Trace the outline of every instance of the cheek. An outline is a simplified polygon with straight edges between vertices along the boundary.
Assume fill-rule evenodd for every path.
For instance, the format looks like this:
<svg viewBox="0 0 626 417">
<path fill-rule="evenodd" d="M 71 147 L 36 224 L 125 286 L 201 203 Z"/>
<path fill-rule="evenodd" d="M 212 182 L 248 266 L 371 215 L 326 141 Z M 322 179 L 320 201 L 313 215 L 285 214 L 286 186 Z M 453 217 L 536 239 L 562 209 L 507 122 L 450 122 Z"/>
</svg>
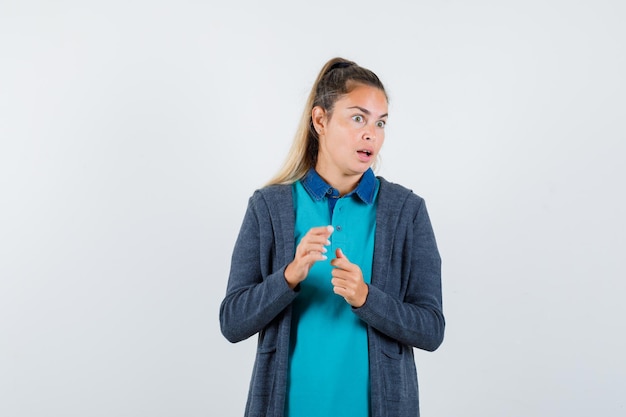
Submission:
<svg viewBox="0 0 626 417">
<path fill-rule="evenodd" d="M 385 136 L 384 132 L 380 134 L 377 141 L 377 145 L 379 149 L 383 146 L 385 140 Z"/>
</svg>

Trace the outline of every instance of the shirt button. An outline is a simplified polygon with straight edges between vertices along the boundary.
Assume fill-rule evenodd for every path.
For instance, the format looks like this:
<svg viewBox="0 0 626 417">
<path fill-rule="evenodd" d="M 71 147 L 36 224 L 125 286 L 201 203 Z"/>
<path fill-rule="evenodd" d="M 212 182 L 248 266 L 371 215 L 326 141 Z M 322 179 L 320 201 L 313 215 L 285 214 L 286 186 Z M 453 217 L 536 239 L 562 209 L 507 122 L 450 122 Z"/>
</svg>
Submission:
<svg viewBox="0 0 626 417">
<path fill-rule="evenodd" d="M 342 230 L 342 226 L 338 225 L 337 224 L 336 229 L 337 231 L 341 231 Z"/>
</svg>

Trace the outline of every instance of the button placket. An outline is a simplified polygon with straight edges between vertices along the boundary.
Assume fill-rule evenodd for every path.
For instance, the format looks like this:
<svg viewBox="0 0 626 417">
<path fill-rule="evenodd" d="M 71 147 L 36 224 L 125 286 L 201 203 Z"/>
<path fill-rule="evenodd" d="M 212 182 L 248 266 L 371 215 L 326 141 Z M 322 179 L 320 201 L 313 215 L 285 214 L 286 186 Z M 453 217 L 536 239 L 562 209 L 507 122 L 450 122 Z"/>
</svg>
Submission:
<svg viewBox="0 0 626 417">
<path fill-rule="evenodd" d="M 339 199 L 336 204 L 333 214 L 332 224 L 336 231 L 333 234 L 333 250 L 337 248 L 341 248 L 346 243 L 345 236 L 345 229 L 344 224 L 345 216 L 343 212 L 343 208 L 345 201 L 344 199 Z"/>
</svg>

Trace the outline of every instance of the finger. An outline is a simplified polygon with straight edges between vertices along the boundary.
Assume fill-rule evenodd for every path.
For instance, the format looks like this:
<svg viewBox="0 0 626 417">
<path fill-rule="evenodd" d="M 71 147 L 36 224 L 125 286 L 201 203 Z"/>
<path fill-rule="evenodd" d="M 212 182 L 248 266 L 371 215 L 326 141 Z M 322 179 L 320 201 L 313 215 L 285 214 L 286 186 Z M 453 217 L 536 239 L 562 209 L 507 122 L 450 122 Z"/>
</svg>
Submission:
<svg viewBox="0 0 626 417">
<path fill-rule="evenodd" d="M 339 278 L 334 278 L 331 280 L 331 284 L 335 287 L 333 288 L 346 290 L 352 286 L 354 286 L 354 284 L 352 284 L 347 280 Z"/>
<path fill-rule="evenodd" d="M 314 251 L 325 253 L 329 250 L 325 247 L 327 246 L 325 241 L 319 242 L 303 241 L 299 244 L 298 249 L 306 253 Z"/>
<path fill-rule="evenodd" d="M 331 282 L 336 282 L 338 286 L 347 287 L 356 285 L 360 281 L 359 276 L 352 272 L 347 271 L 343 270 L 339 270 L 335 269 L 332 274 L 332 278 Z"/>
<path fill-rule="evenodd" d="M 323 236 L 316 235 L 312 236 L 306 236 L 302 239 L 300 243 L 304 245 L 317 245 L 321 247 L 330 245 L 331 244 L 330 240 L 327 237 Z"/>
<path fill-rule="evenodd" d="M 326 248 L 323 243 L 300 242 L 302 243 L 297 247 L 297 252 L 299 256 L 306 256 L 315 253 L 319 254 L 324 255 L 324 259 L 327 259 L 326 254 L 328 250 Z"/>
<path fill-rule="evenodd" d="M 332 234 L 334 230 L 333 226 L 329 225 L 327 226 L 323 226 L 311 228 L 307 233 L 308 234 L 314 236 L 324 236 L 327 238 Z"/>
<path fill-rule="evenodd" d="M 323 253 L 315 251 L 312 251 L 304 255 L 305 262 L 306 261 L 310 264 L 314 263 L 314 262 L 327 259 L 327 256 Z"/>
<path fill-rule="evenodd" d="M 345 290 L 344 288 L 335 286 L 334 288 L 333 286 L 333 292 L 336 294 L 345 298 Z"/>
<path fill-rule="evenodd" d="M 330 245 L 331 243 L 327 236 L 313 234 L 309 232 L 301 239 L 298 245 L 298 249 L 303 249 L 307 251 L 313 250 L 317 250 L 321 251 L 326 246 Z"/>
<path fill-rule="evenodd" d="M 311 264 L 316 261 L 321 260 L 327 260 L 326 249 L 322 247 L 323 248 L 311 248 L 313 249 L 305 248 L 300 248 L 296 256 L 305 262 Z"/>
<path fill-rule="evenodd" d="M 309 232 L 301 239 L 300 244 L 316 244 L 324 246 L 330 245 L 331 243 L 329 239 L 330 235 L 313 233 Z"/>
<path fill-rule="evenodd" d="M 335 253 L 337 257 L 332 260 L 331 261 L 331 265 L 337 268 L 339 268 L 343 270 L 352 270 L 354 269 L 353 265 L 338 248 Z"/>
<path fill-rule="evenodd" d="M 348 287 L 346 281 L 337 279 L 334 279 L 330 282 L 332 283 L 334 292 L 341 295 L 345 295 L 348 289 Z"/>
<path fill-rule="evenodd" d="M 333 288 L 333 292 L 338 295 L 343 297 L 346 301 L 350 303 L 352 301 L 356 294 L 356 289 L 350 287 L 334 286 Z"/>
</svg>

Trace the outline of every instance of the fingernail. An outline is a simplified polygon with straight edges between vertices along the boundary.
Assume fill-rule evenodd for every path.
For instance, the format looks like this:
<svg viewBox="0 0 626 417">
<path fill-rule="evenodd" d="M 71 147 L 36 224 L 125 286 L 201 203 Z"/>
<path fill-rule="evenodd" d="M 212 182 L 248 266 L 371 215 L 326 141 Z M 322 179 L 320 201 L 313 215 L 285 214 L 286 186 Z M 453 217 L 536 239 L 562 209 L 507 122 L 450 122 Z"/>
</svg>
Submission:
<svg viewBox="0 0 626 417">
<path fill-rule="evenodd" d="M 322 254 L 322 258 L 321 256 L 322 260 L 327 260 L 327 256 L 323 255 Z"/>
<path fill-rule="evenodd" d="M 326 243 L 327 246 L 331 244 L 330 240 L 327 240 Z"/>
<path fill-rule="evenodd" d="M 327 250 L 324 246 L 322 249 L 322 253 L 326 253 L 327 251 Z"/>
<path fill-rule="evenodd" d="M 334 227 L 332 225 L 328 225 L 330 226 L 327 226 L 327 230 L 331 233 L 334 231 Z"/>
</svg>

